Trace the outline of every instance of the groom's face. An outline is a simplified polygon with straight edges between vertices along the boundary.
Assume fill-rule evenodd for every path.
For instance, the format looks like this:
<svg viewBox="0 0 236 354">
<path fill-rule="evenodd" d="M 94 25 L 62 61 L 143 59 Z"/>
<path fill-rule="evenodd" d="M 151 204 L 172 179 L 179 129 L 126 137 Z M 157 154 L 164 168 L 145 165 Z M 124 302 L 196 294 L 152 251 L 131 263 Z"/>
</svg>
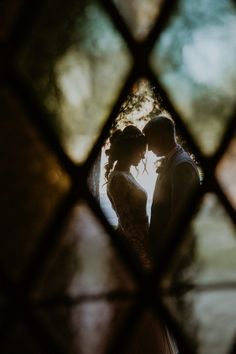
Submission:
<svg viewBox="0 0 236 354">
<path fill-rule="evenodd" d="M 159 148 L 158 139 L 157 140 L 156 136 L 149 134 L 151 135 L 147 136 L 147 140 L 148 150 L 153 152 L 154 154 L 158 156 L 162 156 L 163 154 L 160 147 Z"/>
</svg>

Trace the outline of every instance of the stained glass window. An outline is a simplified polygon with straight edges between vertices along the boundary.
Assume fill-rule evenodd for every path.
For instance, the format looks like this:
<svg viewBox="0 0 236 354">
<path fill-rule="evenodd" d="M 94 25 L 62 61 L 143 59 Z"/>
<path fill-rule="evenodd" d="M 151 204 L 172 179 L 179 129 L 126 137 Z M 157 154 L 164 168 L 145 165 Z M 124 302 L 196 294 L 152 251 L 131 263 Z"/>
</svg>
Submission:
<svg viewBox="0 0 236 354">
<path fill-rule="evenodd" d="M 235 110 L 236 104 L 235 35 L 236 1 L 226 0 L 189 1 L 150 0 L 64 1 L 60 0 L 36 3 L 14 0 L 1 2 L 0 44 L 2 51 L 0 66 L 1 77 L 0 100 L 1 104 L 0 137 L 1 240 L 0 245 L 0 351 L 6 353 L 103 353 L 164 352 L 163 338 L 168 338 L 168 353 L 207 354 L 226 354 L 235 352 L 235 301 L 236 295 L 235 268 L 235 225 L 236 221 L 235 186 Z M 151 266 L 147 269 L 141 266 L 130 243 L 125 241 L 117 227 L 118 221 L 107 199 L 104 166 L 107 162 L 106 150 L 110 134 L 116 129 L 132 123 L 142 129 L 154 114 L 171 118 L 175 121 L 179 144 L 185 148 L 197 164 L 201 185 L 189 195 L 162 243 Z M 158 174 L 155 165 L 156 157 L 148 153 L 145 162 L 132 171 L 133 175 L 148 191 L 148 216 L 150 220 L 153 191 Z"/>
</svg>

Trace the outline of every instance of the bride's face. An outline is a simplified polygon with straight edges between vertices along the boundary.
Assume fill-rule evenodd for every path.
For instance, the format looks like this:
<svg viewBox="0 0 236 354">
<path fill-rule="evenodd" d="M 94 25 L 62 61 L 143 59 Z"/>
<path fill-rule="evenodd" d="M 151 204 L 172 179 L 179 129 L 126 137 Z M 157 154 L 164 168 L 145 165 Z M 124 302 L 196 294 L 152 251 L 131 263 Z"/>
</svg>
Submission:
<svg viewBox="0 0 236 354">
<path fill-rule="evenodd" d="M 133 153 L 131 157 L 131 165 L 135 166 L 139 166 L 138 165 L 143 158 L 144 160 L 146 151 L 143 147 L 139 147 L 141 148 L 136 149 Z"/>
</svg>

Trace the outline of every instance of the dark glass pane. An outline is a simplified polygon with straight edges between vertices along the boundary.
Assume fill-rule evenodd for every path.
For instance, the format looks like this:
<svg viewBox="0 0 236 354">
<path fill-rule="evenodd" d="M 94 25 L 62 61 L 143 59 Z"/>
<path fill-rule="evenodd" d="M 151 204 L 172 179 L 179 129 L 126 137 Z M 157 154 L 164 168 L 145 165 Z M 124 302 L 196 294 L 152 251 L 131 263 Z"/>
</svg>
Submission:
<svg viewBox="0 0 236 354">
<path fill-rule="evenodd" d="M 0 292 L 0 327 L 1 329 L 3 325 L 4 327 L 4 320 L 3 320 L 4 318 L 6 306 L 6 299 L 4 295 Z"/>
<path fill-rule="evenodd" d="M 65 149 L 71 158 L 78 162 L 84 161 L 97 138 L 128 73 L 131 62 L 126 46 L 121 37 L 108 17 L 96 1 L 72 1 L 66 2 L 57 0 L 48 2 L 35 25 L 31 35 L 21 54 L 19 64 L 20 70 L 27 81 L 33 88 L 39 100 L 50 113 L 50 121 L 60 138 Z"/>
<path fill-rule="evenodd" d="M 235 27 L 236 19 L 236 8 L 231 0 L 221 1 L 222 0 L 196 1 L 180 0 L 176 9 L 166 29 L 162 34 L 155 47 L 151 60 L 153 68 L 170 97 L 173 103 L 204 153 L 212 154 L 219 144 L 230 116 L 234 110 L 235 104 L 236 70 L 235 71 L 236 51 Z"/>
<path fill-rule="evenodd" d="M 121 0 L 113 0 L 113 1 L 126 22 L 135 39 L 139 41 L 144 40 L 147 35 L 148 35 L 160 13 L 161 6 L 164 0 L 148 0 L 144 1 L 140 0 L 133 0 L 129 1 Z"/>
<path fill-rule="evenodd" d="M 128 311 L 131 304 L 127 302 L 116 302 L 96 301 L 94 302 L 82 303 L 69 308 L 65 307 L 45 309 L 45 311 L 39 311 L 38 314 L 42 322 L 52 335 L 62 349 L 69 354 L 104 354 L 108 352 L 110 342 L 122 326 Z"/>
<path fill-rule="evenodd" d="M 235 182 L 236 170 L 236 134 L 234 134 L 234 136 L 229 145 L 225 153 L 221 159 L 217 166 L 216 173 L 219 182 L 227 196 L 230 202 L 231 202 L 235 209 L 236 209 L 236 186 Z"/>
<path fill-rule="evenodd" d="M 134 290 L 134 284 L 127 271 L 118 257 L 111 244 L 109 237 L 99 222 L 85 203 L 80 203 L 71 213 L 62 232 L 61 239 L 50 258 L 41 277 L 33 295 L 37 298 L 59 296 L 67 296 L 74 297 L 85 294 L 98 294 L 118 290 Z"/>
<path fill-rule="evenodd" d="M 4 41 L 7 37 L 13 26 L 15 21 L 17 18 L 18 13 L 25 1 L 26 0 L 4 0 L 0 2 L 0 41 Z"/>
<path fill-rule="evenodd" d="M 176 254 L 164 279 L 165 286 L 169 286 L 172 282 L 187 282 L 201 284 L 208 284 L 212 283 L 236 281 L 236 249 L 235 228 L 224 209 L 219 202 L 215 195 L 211 194 L 206 194 L 204 198 L 199 211 L 194 219 L 185 235 L 185 239 L 181 247 Z"/>
<path fill-rule="evenodd" d="M 200 354 L 229 354 L 234 339 L 236 326 L 235 327 L 236 311 L 236 291 L 222 290 L 220 291 L 214 291 L 204 292 L 192 291 L 180 297 L 169 297 L 164 300 L 172 315 L 186 335 L 190 342 L 193 348 L 193 353 Z"/>
<path fill-rule="evenodd" d="M 66 193 L 70 184 L 68 176 L 63 171 L 54 155 L 50 151 L 30 124 L 26 116 L 24 108 L 20 102 L 5 89 L 0 89 L 0 95 L 1 107 L 0 134 L 1 194 L 0 206 L 1 212 L 1 217 L 0 232 L 1 236 L 0 243 L 0 263 L 11 276 L 18 277 L 22 274 L 28 261 L 40 238 L 54 214 L 55 208 L 59 205 Z"/>
<path fill-rule="evenodd" d="M 177 353 L 177 345 L 175 340 L 173 336 L 167 326 L 163 324 L 161 320 L 157 319 L 151 312 L 146 311 L 139 321 L 136 324 L 135 329 L 130 341 L 125 349 L 123 353 L 127 354 L 134 353 L 145 353 L 154 354 L 158 353 L 167 354 Z M 123 348 L 123 344 L 121 347 Z"/>
<path fill-rule="evenodd" d="M 44 341 L 44 337 L 39 333 L 35 335 L 33 331 L 32 332 L 32 327 L 30 328 L 22 322 L 18 322 L 13 324 L 14 328 L 6 336 L 2 342 L 0 348 L 1 352 L 5 354 L 17 354 L 21 353 L 28 354 L 47 354 L 51 353 L 50 348 L 48 348 Z"/>
</svg>

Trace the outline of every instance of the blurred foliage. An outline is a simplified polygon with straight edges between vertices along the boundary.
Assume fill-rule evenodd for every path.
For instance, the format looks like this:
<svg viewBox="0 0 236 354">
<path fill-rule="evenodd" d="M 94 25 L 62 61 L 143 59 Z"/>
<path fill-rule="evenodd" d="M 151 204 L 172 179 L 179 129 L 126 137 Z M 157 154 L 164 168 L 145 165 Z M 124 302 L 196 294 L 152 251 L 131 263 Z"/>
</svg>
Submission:
<svg viewBox="0 0 236 354">
<path fill-rule="evenodd" d="M 139 79 L 133 86 L 131 91 L 126 100 L 122 104 L 118 115 L 114 122 L 112 127 L 112 131 L 120 128 L 122 129 L 126 126 L 130 124 L 136 125 L 138 128 L 142 129 L 149 119 L 151 114 L 159 114 L 164 111 L 162 105 L 162 100 L 155 87 L 152 87 L 149 82 L 145 79 Z"/>
</svg>

